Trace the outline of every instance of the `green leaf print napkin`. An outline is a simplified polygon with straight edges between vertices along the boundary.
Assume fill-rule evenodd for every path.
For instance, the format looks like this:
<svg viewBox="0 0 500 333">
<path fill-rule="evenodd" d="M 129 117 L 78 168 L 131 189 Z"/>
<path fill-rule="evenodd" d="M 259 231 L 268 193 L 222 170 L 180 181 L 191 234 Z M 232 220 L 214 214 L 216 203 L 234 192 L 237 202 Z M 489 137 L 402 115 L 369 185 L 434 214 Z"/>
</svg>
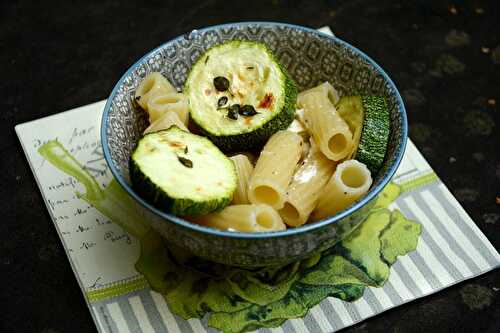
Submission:
<svg viewBox="0 0 500 333">
<path fill-rule="evenodd" d="M 415 250 L 421 231 L 420 223 L 407 219 L 399 210 L 390 211 L 388 207 L 401 193 L 399 186 L 392 183 L 386 187 L 364 222 L 345 239 L 331 248 L 301 261 L 282 266 L 247 270 L 206 261 L 166 242 L 144 222 L 142 216 L 134 209 L 135 204 L 114 179 L 103 189 L 73 156 L 69 154 L 59 142 L 51 141 L 40 148 L 39 153 L 60 170 L 74 177 L 82 183 L 87 192 L 76 194 L 141 241 L 141 254 L 136 264 L 136 269 L 143 274 L 153 289 L 162 294 L 172 312 L 185 319 L 200 318 L 208 314 L 208 325 L 224 332 L 242 332 L 264 327 L 277 327 L 288 319 L 302 317 L 314 306 L 329 296 L 350 302 L 356 300 L 362 296 L 366 287 L 381 287 L 388 280 L 391 265 L 401 256 Z"/>
</svg>

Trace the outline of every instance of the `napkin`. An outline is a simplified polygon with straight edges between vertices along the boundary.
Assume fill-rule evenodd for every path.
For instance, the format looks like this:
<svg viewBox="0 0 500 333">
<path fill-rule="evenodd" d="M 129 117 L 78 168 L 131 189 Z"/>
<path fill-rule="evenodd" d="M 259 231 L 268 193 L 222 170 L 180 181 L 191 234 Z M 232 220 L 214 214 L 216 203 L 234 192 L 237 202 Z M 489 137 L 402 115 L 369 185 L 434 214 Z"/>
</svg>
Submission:
<svg viewBox="0 0 500 333">
<path fill-rule="evenodd" d="M 308 286 L 320 285 L 310 290 L 314 296 L 303 298 L 295 313 L 287 312 L 287 316 L 300 317 L 307 308 L 304 318 L 286 319 L 274 314 L 278 308 L 271 309 L 272 316 L 266 316 L 268 326 L 281 325 L 275 328 L 262 328 L 258 331 L 293 332 L 333 332 L 394 307 L 435 292 L 498 267 L 500 256 L 437 176 L 410 140 L 404 158 L 393 180 L 395 184 L 386 190 L 386 200 L 379 203 L 378 215 L 372 221 L 396 220 L 392 234 L 409 228 L 407 240 L 390 243 L 391 233 L 378 233 L 378 237 L 370 240 L 369 244 L 381 247 L 388 242 L 382 263 L 388 268 L 350 266 L 339 253 L 339 244 L 328 254 L 311 258 L 301 263 L 281 268 L 281 273 L 269 271 L 266 277 L 275 278 L 280 286 L 269 293 L 251 292 L 270 286 L 254 276 L 241 273 L 233 287 L 259 307 L 281 300 L 298 280 Z M 39 187 L 99 332 L 199 332 L 214 331 L 208 324 L 236 332 L 240 327 L 227 327 L 232 322 L 223 318 L 224 311 L 215 312 L 215 319 L 201 311 L 202 318 L 183 319 L 174 312 L 186 318 L 194 316 L 189 313 L 182 313 L 175 308 L 175 301 L 167 301 L 149 285 L 165 293 L 169 286 L 155 285 L 155 275 L 144 269 L 150 263 L 161 262 L 162 250 L 159 258 L 148 256 L 144 247 L 141 256 L 141 243 L 132 235 L 142 232 L 141 226 L 133 223 L 118 225 L 110 221 L 119 219 L 115 214 L 141 214 L 136 210 L 123 211 L 115 210 L 108 214 L 94 201 L 96 193 L 88 192 L 86 188 L 95 186 L 112 193 L 119 193 L 120 189 L 114 182 L 103 158 L 99 135 L 100 118 L 104 105 L 103 101 L 17 126 L 16 130 Z M 262 308 L 257 311 L 236 314 L 232 323 L 250 323 L 244 329 L 257 328 L 263 321 Z M 344 272 L 343 267 L 351 272 L 340 277 L 352 277 L 339 289 L 338 278 L 332 280 L 331 289 L 326 288 L 333 272 Z M 178 269 L 185 269 L 204 274 L 203 261 L 191 260 Z M 340 244 L 345 248 L 355 248 L 364 233 L 360 232 Z M 150 243 L 142 246 L 172 251 L 160 241 L 155 243 L 153 236 Z M 133 208 L 135 204 L 126 198 L 112 203 L 122 207 Z M 249 279 L 259 288 L 242 289 L 240 283 Z M 64 162 L 56 167 L 49 161 L 62 157 Z M 50 147 L 50 140 L 56 140 L 63 149 Z M 363 224 L 369 230 L 381 222 Z M 193 309 L 205 309 L 193 302 Z M 136 269 L 148 273 L 147 278 Z M 76 174 L 70 170 L 84 171 Z M 180 294 L 183 298 L 190 293 Z"/>
</svg>

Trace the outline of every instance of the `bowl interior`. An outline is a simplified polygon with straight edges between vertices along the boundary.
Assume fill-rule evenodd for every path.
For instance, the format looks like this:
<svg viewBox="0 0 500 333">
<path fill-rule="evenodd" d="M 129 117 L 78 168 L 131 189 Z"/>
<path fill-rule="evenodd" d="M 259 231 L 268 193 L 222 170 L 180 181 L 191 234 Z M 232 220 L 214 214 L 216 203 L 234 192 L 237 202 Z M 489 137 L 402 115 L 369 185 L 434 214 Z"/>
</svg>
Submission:
<svg viewBox="0 0 500 333">
<path fill-rule="evenodd" d="M 238 23 L 206 28 L 183 35 L 159 47 L 143 57 L 127 71 L 117 84 L 109 99 L 104 112 L 102 126 L 102 138 L 105 157 L 114 175 L 129 193 L 134 194 L 130 185 L 129 172 L 129 158 L 148 122 L 144 112 L 134 106 L 133 98 L 136 87 L 147 74 L 154 71 L 160 71 L 178 90 L 182 90 L 183 85 L 192 64 L 210 47 L 225 41 L 235 39 L 259 41 L 265 43 L 275 54 L 296 82 L 300 90 L 312 87 L 324 81 L 331 82 L 341 95 L 360 93 L 385 96 L 389 106 L 391 117 L 391 135 L 388 149 L 382 169 L 374 178 L 374 182 L 370 192 L 378 192 L 392 175 L 402 156 L 406 140 L 406 117 L 403 103 L 393 83 L 380 67 L 360 51 L 340 40 L 307 28 L 279 23 Z M 179 220 L 168 214 L 161 214 L 168 219 Z"/>
</svg>

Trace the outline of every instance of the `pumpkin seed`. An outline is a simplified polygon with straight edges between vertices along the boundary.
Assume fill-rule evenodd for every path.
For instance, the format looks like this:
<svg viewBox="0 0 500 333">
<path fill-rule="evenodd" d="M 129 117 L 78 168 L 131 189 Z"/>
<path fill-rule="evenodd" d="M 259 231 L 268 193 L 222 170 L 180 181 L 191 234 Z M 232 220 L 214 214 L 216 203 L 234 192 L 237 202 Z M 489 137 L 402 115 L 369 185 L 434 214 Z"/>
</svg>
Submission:
<svg viewBox="0 0 500 333">
<path fill-rule="evenodd" d="M 228 98 L 227 96 L 223 96 L 219 98 L 217 102 L 217 106 L 220 108 L 224 106 L 228 102 Z"/>
<path fill-rule="evenodd" d="M 238 110 L 238 111 L 240 115 L 247 116 L 253 116 L 257 114 L 258 114 L 253 106 L 249 105 L 245 105 Z"/>
<path fill-rule="evenodd" d="M 222 76 L 219 76 L 214 78 L 213 83 L 215 87 L 218 91 L 224 91 L 228 90 L 229 86 L 229 80 L 226 78 Z"/>
<path fill-rule="evenodd" d="M 184 165 L 184 166 L 188 168 L 192 168 L 193 166 L 193 162 L 190 160 L 186 158 L 179 156 L 177 156 L 180 163 Z"/>
</svg>

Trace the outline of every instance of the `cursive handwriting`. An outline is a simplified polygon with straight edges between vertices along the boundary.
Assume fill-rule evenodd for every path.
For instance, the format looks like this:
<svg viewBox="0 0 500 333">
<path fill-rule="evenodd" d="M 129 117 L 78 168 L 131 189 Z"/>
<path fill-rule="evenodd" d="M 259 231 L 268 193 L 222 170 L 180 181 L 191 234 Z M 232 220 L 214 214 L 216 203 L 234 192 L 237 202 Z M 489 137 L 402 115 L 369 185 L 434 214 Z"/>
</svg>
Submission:
<svg viewBox="0 0 500 333">
<path fill-rule="evenodd" d="M 103 279 L 102 278 L 100 275 L 90 286 L 90 288 L 97 288 L 102 286 L 103 285 L 99 282 Z"/>
<path fill-rule="evenodd" d="M 87 213 L 88 209 L 82 208 L 77 208 L 74 212 L 73 214 L 74 216 L 83 215 Z"/>
<path fill-rule="evenodd" d="M 96 148 L 96 147 L 100 146 L 100 141 L 96 140 L 98 141 L 89 142 L 85 142 L 82 144 L 78 144 L 69 149 L 69 151 L 72 155 L 73 154 L 83 151 Z"/>
<path fill-rule="evenodd" d="M 70 177 L 63 179 L 57 183 L 48 186 L 47 189 L 51 191 L 55 191 L 59 190 L 63 188 L 69 187 L 74 188 L 76 187 L 77 182 L 73 177 Z"/>
<path fill-rule="evenodd" d="M 57 222 L 69 220 L 69 216 L 65 215 L 61 215 L 57 216 L 54 216 L 55 223 L 56 222 Z"/>
<path fill-rule="evenodd" d="M 89 126 L 91 127 L 83 128 L 84 129 L 74 128 L 73 130 L 70 138 L 68 143 L 70 144 L 77 138 L 81 138 L 79 137 L 85 136 L 89 134 L 94 131 L 95 127 L 96 126 Z"/>
<path fill-rule="evenodd" d="M 95 147 L 92 151 L 90 155 L 90 159 L 87 162 L 83 167 L 83 168 L 96 176 L 103 176 L 107 175 L 107 171 L 108 169 L 104 159 L 104 155 L 102 151 L 102 147 L 100 145 Z"/>
<path fill-rule="evenodd" d="M 87 250 L 92 248 L 97 244 L 94 242 L 82 242 L 82 246 L 81 244 L 80 249 L 84 249 Z"/>
<path fill-rule="evenodd" d="M 53 210 L 58 206 L 64 205 L 70 202 L 66 199 L 59 199 L 55 200 L 47 199 L 47 201 L 51 210 Z"/>
<path fill-rule="evenodd" d="M 90 230 L 90 227 L 87 227 L 79 225 L 78 226 L 76 230 L 76 232 L 84 232 Z"/>
<path fill-rule="evenodd" d="M 97 223 L 97 225 L 106 225 L 111 223 L 111 221 L 107 219 L 102 219 L 102 220 L 98 218 L 95 219 L 95 220 Z"/>
<path fill-rule="evenodd" d="M 131 244 L 131 239 L 129 235 L 125 233 L 124 233 L 117 235 L 112 231 L 109 231 L 104 234 L 104 240 L 108 240 L 112 242 L 121 241 L 119 240 L 124 240 L 127 244 Z"/>
<path fill-rule="evenodd" d="M 54 138 L 43 140 L 38 138 L 34 139 L 33 140 L 33 147 L 36 149 L 40 148 L 43 145 L 47 143 L 52 140 L 58 141 L 58 137 L 57 136 Z"/>
</svg>

